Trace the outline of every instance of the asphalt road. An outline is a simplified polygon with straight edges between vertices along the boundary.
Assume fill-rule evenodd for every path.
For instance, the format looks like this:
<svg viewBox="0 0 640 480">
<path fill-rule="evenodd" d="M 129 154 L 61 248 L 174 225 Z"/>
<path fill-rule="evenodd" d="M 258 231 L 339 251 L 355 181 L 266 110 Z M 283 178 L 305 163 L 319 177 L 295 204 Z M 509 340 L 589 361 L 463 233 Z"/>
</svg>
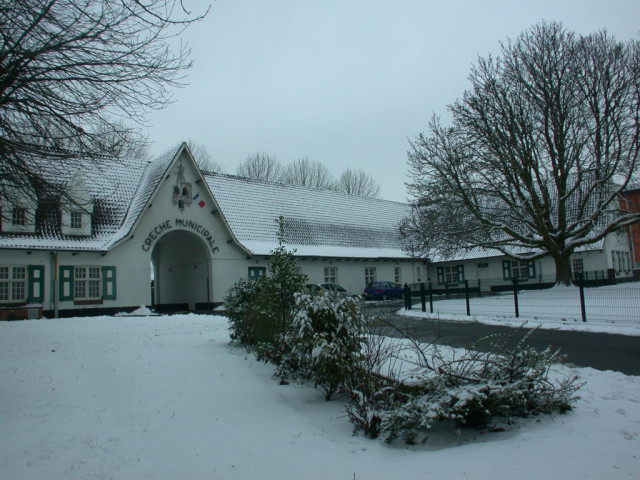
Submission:
<svg viewBox="0 0 640 480">
<path fill-rule="evenodd" d="M 567 363 L 602 370 L 614 370 L 629 375 L 640 375 L 640 336 L 629 336 L 614 334 L 538 329 L 530 338 L 528 344 L 540 351 L 548 346 L 560 349 L 567 358 Z M 421 319 L 398 316 L 392 312 L 402 307 L 402 304 L 394 303 L 367 305 L 368 312 L 376 312 L 388 317 L 398 329 L 405 332 L 413 332 L 420 340 L 459 347 L 470 347 L 480 339 L 495 334 L 514 334 L 514 327 L 503 327 L 467 322 Z M 480 351 L 490 349 L 489 341 L 473 346 Z"/>
</svg>

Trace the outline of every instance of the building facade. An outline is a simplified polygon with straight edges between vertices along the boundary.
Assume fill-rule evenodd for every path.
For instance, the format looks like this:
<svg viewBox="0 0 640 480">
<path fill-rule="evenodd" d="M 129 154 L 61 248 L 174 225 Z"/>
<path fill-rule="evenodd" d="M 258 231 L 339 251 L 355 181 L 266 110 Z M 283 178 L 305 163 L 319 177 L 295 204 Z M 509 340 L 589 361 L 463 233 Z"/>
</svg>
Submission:
<svg viewBox="0 0 640 480">
<path fill-rule="evenodd" d="M 269 255 L 282 241 L 294 253 L 300 273 L 307 275 L 309 283 L 338 283 L 352 294 L 361 294 L 370 281 L 392 281 L 400 284 L 431 283 L 434 289 L 461 286 L 465 281 L 484 290 L 510 284 L 516 276 L 520 283 L 554 283 L 555 269 L 550 257 L 522 263 L 491 251 L 475 249 L 456 259 L 432 259 L 426 261 L 409 257 L 402 249 L 398 225 L 410 212 L 410 205 L 200 171 L 185 143 L 151 162 L 105 159 L 98 165 L 70 159 L 63 173 L 48 164 L 42 164 L 42 173 L 59 185 L 62 194 L 36 201 L 35 192 L 15 192 L 5 186 L 1 203 L 0 260 L 0 319 L 44 316 L 88 315 L 129 311 L 143 305 L 162 310 L 206 310 L 223 302 L 227 290 L 239 279 L 267 274 Z M 624 231 L 576 253 L 572 259 L 573 272 L 590 279 L 619 279 L 632 277 L 632 257 L 628 239 Z"/>
<path fill-rule="evenodd" d="M 200 172 L 187 146 L 183 145 L 151 162 L 119 162 L 106 159 L 98 169 L 78 161 L 77 169 L 58 179 L 66 194 L 43 205 L 30 200 L 30 195 L 4 201 L 2 232 L 0 236 L 0 308 L 5 318 L 24 316 L 24 305 L 41 306 L 45 316 L 111 313 L 132 310 L 142 305 L 152 306 L 160 310 L 194 310 L 212 307 L 223 302 L 226 291 L 241 278 L 266 274 L 269 254 L 279 243 L 279 234 L 288 248 L 294 251 L 300 272 L 307 275 L 310 283 L 339 283 L 351 293 L 360 294 L 370 280 L 388 280 L 400 283 L 415 282 L 417 261 L 407 257 L 400 247 L 397 225 L 407 212 L 408 206 L 399 203 L 258 181 L 228 175 Z"/>
</svg>

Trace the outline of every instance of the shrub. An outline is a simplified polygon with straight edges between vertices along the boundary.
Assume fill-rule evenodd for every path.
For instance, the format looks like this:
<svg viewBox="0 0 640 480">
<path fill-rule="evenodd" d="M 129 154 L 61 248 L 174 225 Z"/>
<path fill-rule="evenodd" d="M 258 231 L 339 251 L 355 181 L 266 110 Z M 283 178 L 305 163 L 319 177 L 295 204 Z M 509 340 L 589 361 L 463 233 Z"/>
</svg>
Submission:
<svg viewBox="0 0 640 480">
<path fill-rule="evenodd" d="M 333 394 L 351 377 L 355 375 L 360 356 L 362 334 L 364 326 L 361 312 L 353 298 L 338 298 L 322 295 L 316 296 L 296 294 L 295 314 L 291 324 L 283 338 L 283 344 L 289 351 L 282 359 L 279 371 L 281 376 L 287 376 L 300 380 L 309 380 L 324 392 L 326 401 L 330 400 Z"/>
<path fill-rule="evenodd" d="M 411 341 L 417 365 L 410 383 L 403 383 L 390 377 L 374 386 L 375 390 L 360 380 L 352 389 L 347 412 L 356 433 L 360 431 L 373 438 L 379 435 L 387 442 L 400 438 L 409 443 L 426 441 L 428 431 L 438 421 L 454 421 L 461 427 L 484 427 L 496 417 L 524 417 L 541 413 L 564 412 L 570 410 L 577 399 L 575 393 L 582 386 L 575 375 L 552 379 L 551 367 L 563 359 L 557 350 L 546 349 L 540 352 L 526 345 L 527 340 L 535 330 L 526 333 L 511 349 L 512 339 L 491 337 L 492 347 L 488 353 L 467 350 L 460 358 L 445 359 L 438 347 L 430 344 L 425 347 L 415 340 Z M 359 378 L 368 379 L 376 377 L 374 372 Z M 378 380 L 386 378 L 378 374 Z"/>
<path fill-rule="evenodd" d="M 292 310 L 295 303 L 294 293 L 301 291 L 307 276 L 295 272 L 296 264 L 293 252 L 284 247 L 284 235 L 282 231 L 282 218 L 280 218 L 279 247 L 271 251 L 266 275 L 255 279 L 242 279 L 229 289 L 225 298 L 225 307 L 232 339 L 256 352 L 259 357 L 278 363 L 281 355 L 281 337 L 291 320 Z"/>
</svg>

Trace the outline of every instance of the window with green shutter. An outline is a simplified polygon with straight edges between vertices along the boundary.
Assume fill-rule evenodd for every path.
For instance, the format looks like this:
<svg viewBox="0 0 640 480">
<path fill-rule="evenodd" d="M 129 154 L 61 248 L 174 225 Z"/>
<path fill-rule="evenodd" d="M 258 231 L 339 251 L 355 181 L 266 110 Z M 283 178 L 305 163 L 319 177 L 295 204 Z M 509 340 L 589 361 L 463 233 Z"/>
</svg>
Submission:
<svg viewBox="0 0 640 480">
<path fill-rule="evenodd" d="M 59 297 L 60 301 L 68 301 L 73 300 L 74 296 L 73 281 L 73 266 L 59 266 Z"/>
<path fill-rule="evenodd" d="M 512 278 L 511 273 L 511 264 L 510 260 L 504 260 L 502 261 L 503 275 L 503 279 L 505 280 L 509 280 Z"/>
<path fill-rule="evenodd" d="M 110 267 L 106 266 L 102 267 L 103 289 L 103 300 L 112 300 L 116 299 L 116 267 Z"/>
<path fill-rule="evenodd" d="M 59 266 L 59 301 L 98 302 L 116 299 L 116 267 L 112 266 Z"/>
<path fill-rule="evenodd" d="M 28 266 L 28 302 L 43 302 L 44 298 L 44 266 Z"/>
<path fill-rule="evenodd" d="M 267 275 L 266 274 L 266 267 L 248 267 L 248 275 L 249 279 L 255 279 L 261 276 Z"/>
</svg>

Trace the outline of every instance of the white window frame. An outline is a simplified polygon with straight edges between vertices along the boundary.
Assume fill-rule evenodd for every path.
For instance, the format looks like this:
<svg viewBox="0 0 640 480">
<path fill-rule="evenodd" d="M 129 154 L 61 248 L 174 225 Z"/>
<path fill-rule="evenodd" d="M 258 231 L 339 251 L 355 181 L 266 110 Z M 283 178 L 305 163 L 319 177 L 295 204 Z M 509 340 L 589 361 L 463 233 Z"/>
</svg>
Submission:
<svg viewBox="0 0 640 480">
<path fill-rule="evenodd" d="M 571 266 L 574 278 L 577 278 L 579 274 L 580 276 L 584 274 L 584 263 L 582 258 L 573 258 L 571 261 Z"/>
<path fill-rule="evenodd" d="M 102 272 L 100 266 L 73 266 L 73 296 L 74 300 L 101 300 L 103 291 L 102 284 Z"/>
<path fill-rule="evenodd" d="M 623 269 L 622 260 L 622 252 L 618 251 L 616 252 L 618 268 L 616 272 L 618 274 L 622 274 Z"/>
<path fill-rule="evenodd" d="M 28 275 L 26 266 L 18 265 L 4 265 L 0 267 L 0 303 L 22 303 L 27 301 L 27 285 Z"/>
<path fill-rule="evenodd" d="M 83 216 L 82 212 L 78 211 L 71 211 L 70 214 L 70 228 L 75 229 L 82 229 L 83 225 Z"/>
<path fill-rule="evenodd" d="M 527 261 L 515 260 L 511 260 L 511 274 L 512 278 L 525 279 L 529 279 L 529 265 Z"/>
<path fill-rule="evenodd" d="M 338 268 L 334 266 L 328 266 L 324 267 L 324 283 L 331 283 L 335 284 L 338 283 Z"/>
<path fill-rule="evenodd" d="M 12 214 L 11 223 L 14 226 L 26 226 L 26 218 L 27 212 L 25 208 L 18 206 L 14 206 L 12 210 Z"/>
<path fill-rule="evenodd" d="M 377 276 L 376 267 L 365 267 L 365 285 L 369 285 L 369 283 L 374 282 L 377 280 Z"/>
<path fill-rule="evenodd" d="M 402 283 L 401 267 L 394 267 L 394 279 L 395 283 L 401 285 Z"/>
<path fill-rule="evenodd" d="M 458 266 L 456 265 L 454 266 L 444 266 L 444 276 L 445 284 L 450 285 L 456 285 L 459 283 L 458 276 Z"/>
</svg>

